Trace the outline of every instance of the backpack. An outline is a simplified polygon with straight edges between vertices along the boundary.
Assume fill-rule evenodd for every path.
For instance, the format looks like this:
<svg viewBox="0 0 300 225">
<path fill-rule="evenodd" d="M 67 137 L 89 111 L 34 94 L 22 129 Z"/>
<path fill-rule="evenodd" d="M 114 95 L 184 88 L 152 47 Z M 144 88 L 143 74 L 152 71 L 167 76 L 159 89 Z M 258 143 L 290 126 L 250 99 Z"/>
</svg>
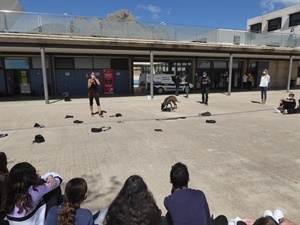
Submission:
<svg viewBox="0 0 300 225">
<path fill-rule="evenodd" d="M 37 135 L 36 135 L 33 142 L 37 143 L 41 143 L 46 141 L 45 140 L 43 136 L 39 134 Z"/>
</svg>

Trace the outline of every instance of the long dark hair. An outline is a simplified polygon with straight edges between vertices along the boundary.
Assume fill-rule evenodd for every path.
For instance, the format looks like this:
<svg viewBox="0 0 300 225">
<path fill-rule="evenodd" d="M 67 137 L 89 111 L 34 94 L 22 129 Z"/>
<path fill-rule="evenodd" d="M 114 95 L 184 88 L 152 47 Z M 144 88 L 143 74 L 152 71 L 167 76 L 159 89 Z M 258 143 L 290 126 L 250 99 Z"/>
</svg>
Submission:
<svg viewBox="0 0 300 225">
<path fill-rule="evenodd" d="M 278 225 L 278 224 L 272 217 L 268 216 L 264 217 L 261 217 L 256 220 L 253 224 L 254 225 Z"/>
<path fill-rule="evenodd" d="M 80 204 L 85 200 L 88 187 L 87 186 L 87 182 L 82 178 L 73 178 L 66 184 L 65 191 L 65 202 L 60 213 L 59 214 L 59 225 L 74 225 L 76 213 L 76 209 L 80 208 Z"/>
<path fill-rule="evenodd" d="M 108 211 L 105 217 L 104 224 L 107 225 L 121 225 L 125 224 L 136 225 L 157 225 L 161 224 L 161 212 L 156 203 L 151 192 L 148 190 L 147 186 L 141 177 L 137 175 L 133 175 L 128 178 L 125 183 L 123 187 L 117 196 L 113 201 L 109 207 Z"/>
<path fill-rule="evenodd" d="M 4 152 L 0 152 L 0 174 L 7 174 L 9 172 L 7 166 L 7 157 L 5 153 Z"/>
<path fill-rule="evenodd" d="M 3 193 L 4 193 L 5 184 L 7 183 L 8 175 L 9 172 L 7 166 L 7 158 L 5 153 L 4 152 L 0 152 L 0 202 L 3 203 L 1 202 L 5 201 L 5 197 Z M 0 221 L 3 215 L 4 216 L 2 213 L 4 210 L 3 206 L 0 205 Z"/>
<path fill-rule="evenodd" d="M 13 212 L 15 207 L 19 208 L 18 213 L 22 213 L 25 210 L 26 213 L 30 211 L 32 206 L 32 200 L 31 196 L 28 191 L 31 186 L 33 187 L 33 190 L 36 190 L 35 187 L 44 184 L 43 180 L 39 178 L 38 174 L 36 173 L 36 169 L 30 164 L 26 162 L 19 163 L 12 167 L 9 174 L 7 183 L 5 189 L 6 193 L 2 203 L 3 208 L 8 215 Z"/>
</svg>

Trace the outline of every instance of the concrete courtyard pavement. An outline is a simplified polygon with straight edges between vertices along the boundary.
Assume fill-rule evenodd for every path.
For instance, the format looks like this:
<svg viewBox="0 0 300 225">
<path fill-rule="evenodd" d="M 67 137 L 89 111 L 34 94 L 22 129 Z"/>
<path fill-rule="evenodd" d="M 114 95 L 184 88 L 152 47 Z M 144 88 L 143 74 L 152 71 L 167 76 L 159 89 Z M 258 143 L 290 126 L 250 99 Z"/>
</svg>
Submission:
<svg viewBox="0 0 300 225">
<path fill-rule="evenodd" d="M 250 101 L 260 101 L 260 92 L 235 92 L 229 96 L 222 93 L 213 93 L 209 95 L 209 107 L 199 104 L 200 94 L 191 94 L 189 98 L 179 97 L 178 109 L 173 112 L 161 112 L 160 104 L 167 95 L 155 96 L 151 101 L 145 96 L 123 97 L 109 97 L 101 98 L 102 109 L 106 111 L 103 119 L 96 115 L 92 118 L 89 112 L 88 99 L 73 99 L 69 102 L 53 100 L 48 104 L 41 100 L 30 101 L 0 102 L 0 134 L 8 133 L 8 137 L 0 138 L 0 150 L 7 154 L 9 161 L 9 169 L 18 162 L 27 161 L 33 164 L 40 173 L 55 171 L 64 177 L 63 187 L 70 178 L 83 176 L 89 184 L 89 194 L 82 206 L 89 208 L 94 212 L 109 205 L 129 176 L 135 174 L 141 175 L 149 187 L 164 215 L 166 211 L 163 204 L 164 197 L 170 194 L 169 173 L 172 165 L 180 161 L 188 166 L 190 174 L 189 187 L 202 190 L 206 195 L 211 213 L 215 215 L 224 214 L 230 219 L 237 217 L 254 219 L 260 217 L 265 209 L 281 209 L 287 218 L 292 219 L 296 224 L 300 224 L 300 114 L 286 115 L 275 113 L 273 108 L 277 106 L 279 99 L 289 95 L 284 90 L 268 91 L 267 105 L 256 104 Z M 91 133 L 91 127 L 111 126 L 110 130 L 98 133 Z M 45 143 L 32 143 L 35 134 L 43 134 Z M 213 116 L 205 117 L 197 115 L 208 110 Z M 33 128 L 35 122 L 45 126 L 44 128 Z M 207 118 L 216 120 L 216 124 L 206 123 Z M 300 90 L 293 90 L 298 100 L 300 96 Z M 73 120 L 82 120 L 83 124 L 74 124 Z M 109 117 L 121 112 L 122 117 Z M 74 118 L 64 118 L 71 114 Z M 162 132 L 153 131 L 162 128 Z"/>
</svg>

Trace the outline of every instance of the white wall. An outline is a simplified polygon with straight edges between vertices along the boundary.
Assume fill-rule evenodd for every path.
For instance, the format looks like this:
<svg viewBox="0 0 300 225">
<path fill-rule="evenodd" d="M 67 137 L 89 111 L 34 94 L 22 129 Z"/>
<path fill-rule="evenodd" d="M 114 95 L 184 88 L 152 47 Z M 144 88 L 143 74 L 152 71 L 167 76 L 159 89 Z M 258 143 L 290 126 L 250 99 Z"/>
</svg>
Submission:
<svg viewBox="0 0 300 225">
<path fill-rule="evenodd" d="M 282 18 L 282 22 L 281 29 L 273 31 L 271 32 L 280 33 L 285 33 L 289 34 L 292 27 L 293 29 L 294 27 L 295 34 L 300 34 L 300 28 L 299 24 L 298 26 L 289 27 L 289 14 L 294 14 L 292 13 L 300 12 L 300 4 L 298 4 L 276 11 L 260 16 L 248 19 L 247 22 L 247 30 L 250 30 L 250 25 L 256 24 L 258 23 L 262 23 L 262 33 L 267 32 L 268 26 L 268 20 L 274 19 L 280 17 Z"/>
</svg>

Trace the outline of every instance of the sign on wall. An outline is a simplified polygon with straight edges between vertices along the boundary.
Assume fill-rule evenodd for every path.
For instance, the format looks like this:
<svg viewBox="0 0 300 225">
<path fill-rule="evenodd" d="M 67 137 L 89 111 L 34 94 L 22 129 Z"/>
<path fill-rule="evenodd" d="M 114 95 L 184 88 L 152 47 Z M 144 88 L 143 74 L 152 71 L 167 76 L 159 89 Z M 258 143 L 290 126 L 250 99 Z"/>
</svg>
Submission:
<svg viewBox="0 0 300 225">
<path fill-rule="evenodd" d="M 114 94 L 114 78 L 113 73 L 114 75 L 113 71 L 114 73 L 113 69 L 103 69 L 103 73 L 104 89 L 104 94 Z"/>
</svg>

